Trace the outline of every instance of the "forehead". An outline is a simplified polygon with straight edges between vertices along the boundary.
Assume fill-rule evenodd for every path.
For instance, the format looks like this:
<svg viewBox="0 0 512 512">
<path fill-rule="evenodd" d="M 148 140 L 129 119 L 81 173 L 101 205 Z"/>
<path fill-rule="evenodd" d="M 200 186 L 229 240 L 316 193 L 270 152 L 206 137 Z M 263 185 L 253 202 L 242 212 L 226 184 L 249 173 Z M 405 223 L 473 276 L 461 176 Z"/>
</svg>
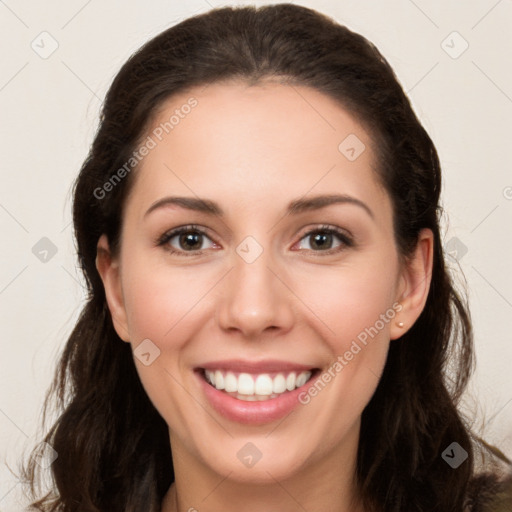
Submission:
<svg viewBox="0 0 512 512">
<path fill-rule="evenodd" d="M 223 202 L 220 194 L 233 205 L 233 201 L 246 206 L 262 200 L 281 203 L 308 193 L 342 193 L 351 194 L 369 202 L 380 202 L 382 207 L 386 207 L 387 197 L 377 177 L 372 140 L 363 126 L 336 101 L 312 88 L 271 82 L 252 86 L 234 81 L 193 88 L 167 99 L 155 114 L 142 142 L 151 147 L 136 170 L 133 194 L 144 204 L 168 193 L 206 197 L 214 195 L 216 200 Z"/>
<path fill-rule="evenodd" d="M 253 157 L 275 159 L 280 154 L 289 161 L 302 158 L 305 153 L 325 152 L 337 159 L 340 153 L 339 144 L 349 135 L 357 136 L 361 140 L 370 141 L 369 136 L 361 125 L 335 100 L 310 87 L 269 82 L 251 86 L 238 82 L 213 83 L 204 87 L 197 87 L 168 99 L 153 117 L 151 133 L 157 131 L 156 137 L 162 136 L 171 145 L 186 145 L 184 150 L 191 150 L 190 145 L 201 144 L 201 149 L 210 152 L 220 146 L 223 151 L 216 151 L 218 158 L 222 152 L 228 160 L 235 156 L 246 165 Z M 371 155 L 369 150 L 366 155 L 368 162 Z"/>
</svg>

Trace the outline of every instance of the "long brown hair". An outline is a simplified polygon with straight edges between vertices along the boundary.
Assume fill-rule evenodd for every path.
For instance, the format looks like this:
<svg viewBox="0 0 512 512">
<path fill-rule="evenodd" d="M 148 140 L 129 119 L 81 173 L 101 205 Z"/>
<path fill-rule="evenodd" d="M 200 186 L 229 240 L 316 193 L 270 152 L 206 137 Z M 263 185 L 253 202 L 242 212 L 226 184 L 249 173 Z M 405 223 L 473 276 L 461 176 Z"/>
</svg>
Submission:
<svg viewBox="0 0 512 512">
<path fill-rule="evenodd" d="M 435 247 L 431 286 L 424 311 L 406 335 L 391 344 L 384 372 L 374 395 L 363 413 L 357 464 L 357 480 L 367 509 L 389 512 L 450 511 L 479 510 L 485 490 L 497 496 L 499 481 L 490 474 L 476 476 L 475 440 L 458 406 L 474 364 L 472 330 L 467 304 L 454 285 L 445 263 L 439 225 L 440 216 L 441 168 L 434 144 L 420 123 L 389 64 L 370 41 L 316 11 L 288 3 L 259 7 L 219 8 L 187 19 L 151 39 L 124 64 L 107 93 L 97 133 L 74 186 L 73 215 L 79 262 L 87 284 L 88 299 L 66 345 L 45 402 L 45 411 L 53 404 L 62 412 L 43 439 L 59 454 L 51 466 L 54 487 L 31 505 L 40 511 L 157 512 L 174 477 L 168 428 L 144 391 L 135 368 L 130 345 L 122 342 L 115 332 L 105 298 L 103 285 L 95 266 L 96 246 L 100 235 L 106 233 L 113 249 L 117 249 L 124 202 L 133 180 L 131 172 L 104 197 L 95 192 L 129 160 L 156 110 L 172 95 L 192 87 L 235 78 L 251 85 L 267 79 L 312 87 L 334 99 L 357 118 L 372 134 L 380 164 L 378 175 L 393 203 L 395 243 L 405 258 L 415 246 L 421 228 L 432 229 Z M 466 461 L 454 470 L 441 455 L 454 441 L 469 454 Z M 32 458 L 25 472 L 34 499 L 39 468 Z"/>
</svg>

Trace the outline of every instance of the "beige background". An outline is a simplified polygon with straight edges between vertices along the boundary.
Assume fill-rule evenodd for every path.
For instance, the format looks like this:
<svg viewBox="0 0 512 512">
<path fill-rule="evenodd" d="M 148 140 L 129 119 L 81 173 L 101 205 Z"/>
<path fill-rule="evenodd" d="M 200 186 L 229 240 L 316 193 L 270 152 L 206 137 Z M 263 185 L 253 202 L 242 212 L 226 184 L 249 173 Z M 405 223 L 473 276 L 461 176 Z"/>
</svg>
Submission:
<svg viewBox="0 0 512 512">
<path fill-rule="evenodd" d="M 0 275 L 0 512 L 20 511 L 23 505 L 20 488 L 4 464 L 14 467 L 22 451 L 35 444 L 40 410 L 57 359 L 82 305 L 83 294 L 76 268 L 70 221 L 70 188 L 94 135 L 101 101 L 115 73 L 134 50 L 157 33 L 188 16 L 223 4 L 214 0 L 173 1 L 111 0 L 32 1 L 0 0 L 0 45 L 2 56 L 0 71 L 0 173 L 0 222 L 2 237 Z M 452 249 L 468 282 L 476 335 L 477 367 L 466 407 L 477 414 L 477 425 L 485 425 L 487 437 L 512 457 L 512 340 L 510 332 L 512 312 L 511 236 L 512 206 L 511 138 L 512 102 L 512 0 L 433 1 L 419 0 L 326 0 L 295 3 L 318 9 L 373 41 L 393 66 L 414 107 L 437 146 L 444 169 L 444 202 L 449 221 L 445 227 L 445 243 Z M 58 252 L 42 252 L 49 243 L 40 239 L 47 237 Z M 258 5 L 270 2 L 237 2 Z"/>
</svg>

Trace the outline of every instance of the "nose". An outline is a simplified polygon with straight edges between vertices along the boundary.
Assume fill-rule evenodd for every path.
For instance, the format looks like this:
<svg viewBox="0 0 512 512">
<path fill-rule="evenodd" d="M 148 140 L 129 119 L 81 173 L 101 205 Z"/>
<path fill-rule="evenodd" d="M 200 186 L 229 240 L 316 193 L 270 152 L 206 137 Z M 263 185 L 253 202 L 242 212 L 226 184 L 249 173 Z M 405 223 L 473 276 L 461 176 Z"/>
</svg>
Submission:
<svg viewBox="0 0 512 512">
<path fill-rule="evenodd" d="M 287 277 L 278 267 L 268 251 L 264 250 L 256 260 L 249 263 L 236 253 L 233 256 L 233 267 L 224 280 L 224 287 L 220 296 L 216 314 L 219 326 L 225 331 L 236 331 L 242 334 L 244 338 L 254 340 L 263 338 L 271 333 L 286 332 L 292 328 L 294 317 L 292 304 L 293 294 L 287 282 Z"/>
</svg>

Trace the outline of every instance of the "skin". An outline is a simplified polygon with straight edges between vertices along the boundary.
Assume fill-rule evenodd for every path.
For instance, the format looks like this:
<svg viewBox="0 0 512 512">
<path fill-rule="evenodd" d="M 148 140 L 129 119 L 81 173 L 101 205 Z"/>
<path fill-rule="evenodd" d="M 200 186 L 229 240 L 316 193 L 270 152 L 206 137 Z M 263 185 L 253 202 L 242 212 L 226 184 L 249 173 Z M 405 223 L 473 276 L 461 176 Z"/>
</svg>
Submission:
<svg viewBox="0 0 512 512">
<path fill-rule="evenodd" d="M 143 159 L 125 206 L 119 254 L 112 254 L 105 235 L 98 242 L 97 268 L 103 280 L 116 332 L 135 349 L 147 337 L 160 349 L 160 356 L 147 367 L 134 357 L 137 370 L 147 394 L 168 425 L 176 479 L 163 501 L 162 511 L 284 511 L 335 512 L 362 511 L 354 479 L 361 413 L 377 387 L 389 346 L 417 320 L 427 299 L 432 263 L 432 232 L 421 231 L 416 251 L 405 264 L 400 257 L 393 237 L 391 200 L 377 178 L 371 138 L 362 126 L 340 105 L 314 89 L 269 82 L 250 87 L 235 81 L 193 89 L 169 99 L 154 120 L 155 128 L 193 95 L 199 104 Z M 399 301 L 403 309 L 307 404 L 299 406 L 283 420 L 261 425 L 241 425 L 218 414 L 208 403 L 192 370 L 202 362 L 231 358 L 287 360 L 327 369 L 339 355 L 343 355 L 356 337 Z M 365 203 L 374 215 L 354 203 L 337 204 L 295 215 L 284 215 L 287 204 L 294 199 L 332 193 L 347 194 Z M 223 219 L 175 206 L 160 207 L 145 216 L 145 212 L 158 200 L 171 195 L 206 198 L 217 202 L 226 213 Z M 190 250 L 177 235 L 163 247 L 154 242 L 169 229 L 193 223 L 208 231 L 197 243 L 202 254 L 182 255 Z M 325 248 L 315 246 L 314 232 L 326 223 L 352 235 L 355 245 L 346 247 L 335 235 Z M 337 148 L 349 134 L 355 134 L 367 147 L 355 161 L 349 161 Z M 250 265 L 235 250 L 246 236 L 253 236 L 264 252 Z M 252 468 L 243 466 L 236 454 L 247 442 L 254 443 L 263 456 Z M 339 252 L 325 255 L 325 251 L 342 247 Z M 169 245 L 183 254 L 170 254 Z"/>
</svg>

